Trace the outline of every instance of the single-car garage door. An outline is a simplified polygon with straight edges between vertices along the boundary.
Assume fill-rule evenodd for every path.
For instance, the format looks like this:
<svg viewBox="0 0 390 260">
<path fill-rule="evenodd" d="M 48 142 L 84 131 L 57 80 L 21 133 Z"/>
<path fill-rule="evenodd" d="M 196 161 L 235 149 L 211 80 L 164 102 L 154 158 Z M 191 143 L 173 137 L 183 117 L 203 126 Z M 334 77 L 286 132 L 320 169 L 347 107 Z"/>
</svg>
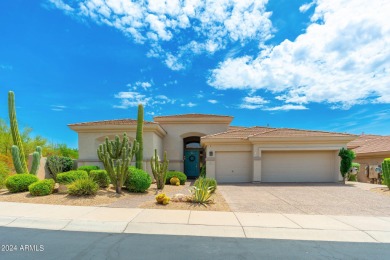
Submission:
<svg viewBox="0 0 390 260">
<path fill-rule="evenodd" d="M 335 151 L 266 151 L 262 151 L 262 162 L 261 181 L 264 182 L 335 182 L 337 177 L 335 175 Z"/>
<path fill-rule="evenodd" d="M 253 162 L 252 159 L 251 152 L 216 152 L 216 178 L 217 182 L 250 182 L 253 180 L 252 175 L 252 166 Z"/>
</svg>

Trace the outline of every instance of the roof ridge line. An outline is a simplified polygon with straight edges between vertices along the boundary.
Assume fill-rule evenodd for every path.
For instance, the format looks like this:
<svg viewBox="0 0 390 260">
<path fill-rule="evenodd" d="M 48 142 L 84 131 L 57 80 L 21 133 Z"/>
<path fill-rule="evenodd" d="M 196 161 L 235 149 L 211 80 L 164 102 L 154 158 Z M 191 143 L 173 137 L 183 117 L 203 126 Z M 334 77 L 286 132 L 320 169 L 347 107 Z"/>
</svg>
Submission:
<svg viewBox="0 0 390 260">
<path fill-rule="evenodd" d="M 264 132 L 258 133 L 251 135 L 248 136 L 247 138 L 248 138 L 260 135 L 262 134 L 271 132 L 279 130 L 281 128 L 269 128 L 270 130 Z M 264 127 L 267 128 L 269 127 Z"/>
</svg>

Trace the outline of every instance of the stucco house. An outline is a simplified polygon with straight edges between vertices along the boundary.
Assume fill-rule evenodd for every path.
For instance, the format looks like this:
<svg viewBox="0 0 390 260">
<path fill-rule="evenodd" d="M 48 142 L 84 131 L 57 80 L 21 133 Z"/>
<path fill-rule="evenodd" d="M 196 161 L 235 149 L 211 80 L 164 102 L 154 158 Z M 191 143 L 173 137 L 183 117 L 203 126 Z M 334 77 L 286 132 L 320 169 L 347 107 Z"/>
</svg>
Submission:
<svg viewBox="0 0 390 260">
<path fill-rule="evenodd" d="M 368 174 L 367 170 L 372 172 L 375 171 L 375 166 L 379 166 L 385 158 L 390 158 L 390 136 L 368 135 L 362 134 L 356 139 L 348 143 L 347 147 L 355 152 L 356 156 L 354 162 L 361 164 L 360 169 L 358 173 L 358 181 L 363 182 L 368 182 L 370 181 L 366 174 Z"/>
<path fill-rule="evenodd" d="M 182 114 L 184 115 L 155 116 L 153 122 L 144 122 L 144 168 L 150 173 L 149 161 L 155 149 L 162 155 L 163 151 L 167 151 L 170 163 L 169 170 L 177 170 L 185 172 L 188 177 L 198 177 L 202 163 L 206 163 L 208 177 L 216 178 L 218 182 L 336 182 L 340 180 L 338 151 L 358 136 L 348 134 L 319 131 L 313 131 L 283 128 L 259 127 L 239 127 L 229 126 L 234 118 L 230 116 L 203 114 Z M 70 128 L 78 133 L 79 149 L 79 156 L 78 165 L 88 165 L 93 164 L 102 166 L 97 157 L 96 151 L 99 144 L 103 142 L 106 136 L 113 138 L 126 132 L 131 139 L 135 139 L 136 125 L 136 120 L 130 119 L 113 120 L 69 124 Z"/>
</svg>

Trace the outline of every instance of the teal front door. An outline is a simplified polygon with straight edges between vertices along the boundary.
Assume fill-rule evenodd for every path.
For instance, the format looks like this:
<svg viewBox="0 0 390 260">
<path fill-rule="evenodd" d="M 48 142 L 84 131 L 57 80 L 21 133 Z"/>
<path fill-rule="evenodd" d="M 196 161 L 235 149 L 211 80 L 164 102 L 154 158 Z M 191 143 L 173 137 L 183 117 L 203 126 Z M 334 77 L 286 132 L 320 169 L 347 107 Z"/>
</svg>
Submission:
<svg viewBox="0 0 390 260">
<path fill-rule="evenodd" d="M 185 170 L 185 174 L 189 177 L 195 178 L 199 176 L 199 154 L 200 154 L 198 150 L 185 150 L 185 158 L 184 162 Z"/>
</svg>

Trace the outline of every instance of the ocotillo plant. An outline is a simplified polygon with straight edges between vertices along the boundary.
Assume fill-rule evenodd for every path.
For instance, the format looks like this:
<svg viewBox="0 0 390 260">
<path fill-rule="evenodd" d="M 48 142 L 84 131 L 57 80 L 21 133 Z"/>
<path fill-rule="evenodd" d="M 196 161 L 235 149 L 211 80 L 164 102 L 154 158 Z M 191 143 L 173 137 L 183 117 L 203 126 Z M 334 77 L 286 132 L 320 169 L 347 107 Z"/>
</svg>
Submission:
<svg viewBox="0 0 390 260">
<path fill-rule="evenodd" d="M 15 104 L 15 99 L 13 91 L 9 91 L 8 96 L 8 106 L 10 122 L 12 136 L 14 145 L 12 148 L 12 153 L 14 165 L 15 169 L 18 174 L 23 173 L 29 173 L 28 169 L 22 141 L 19 131 L 18 126 L 16 115 Z M 42 149 L 38 146 L 33 154 L 32 164 L 30 174 L 36 174 L 39 168 L 41 153 Z"/>
<path fill-rule="evenodd" d="M 382 164 L 382 172 L 383 180 L 384 184 L 388 186 L 389 190 L 390 188 L 390 158 L 385 158 Z"/>
<path fill-rule="evenodd" d="M 99 159 L 103 162 L 105 169 L 109 175 L 112 182 L 116 189 L 116 193 L 120 194 L 124 182 L 128 176 L 129 172 L 129 166 L 134 156 L 138 149 L 138 144 L 136 139 L 131 147 L 128 137 L 124 133 L 122 143 L 117 135 L 114 141 L 109 141 L 107 137 L 106 138 L 105 143 L 99 145 L 97 152 Z"/>
<path fill-rule="evenodd" d="M 138 107 L 137 127 L 136 137 L 137 143 L 138 141 L 139 148 L 135 156 L 136 158 L 136 168 L 140 169 L 144 168 L 142 167 L 143 161 L 143 133 L 144 113 L 144 109 L 142 104 L 139 104 Z"/>
<path fill-rule="evenodd" d="M 155 149 L 155 152 L 151 159 L 151 166 L 153 175 L 156 181 L 157 189 L 163 189 L 165 185 L 167 175 L 167 171 L 169 162 L 167 159 L 167 154 L 168 153 L 164 152 L 164 157 L 162 162 L 159 161 L 159 158 L 157 154 L 157 149 Z"/>
</svg>

